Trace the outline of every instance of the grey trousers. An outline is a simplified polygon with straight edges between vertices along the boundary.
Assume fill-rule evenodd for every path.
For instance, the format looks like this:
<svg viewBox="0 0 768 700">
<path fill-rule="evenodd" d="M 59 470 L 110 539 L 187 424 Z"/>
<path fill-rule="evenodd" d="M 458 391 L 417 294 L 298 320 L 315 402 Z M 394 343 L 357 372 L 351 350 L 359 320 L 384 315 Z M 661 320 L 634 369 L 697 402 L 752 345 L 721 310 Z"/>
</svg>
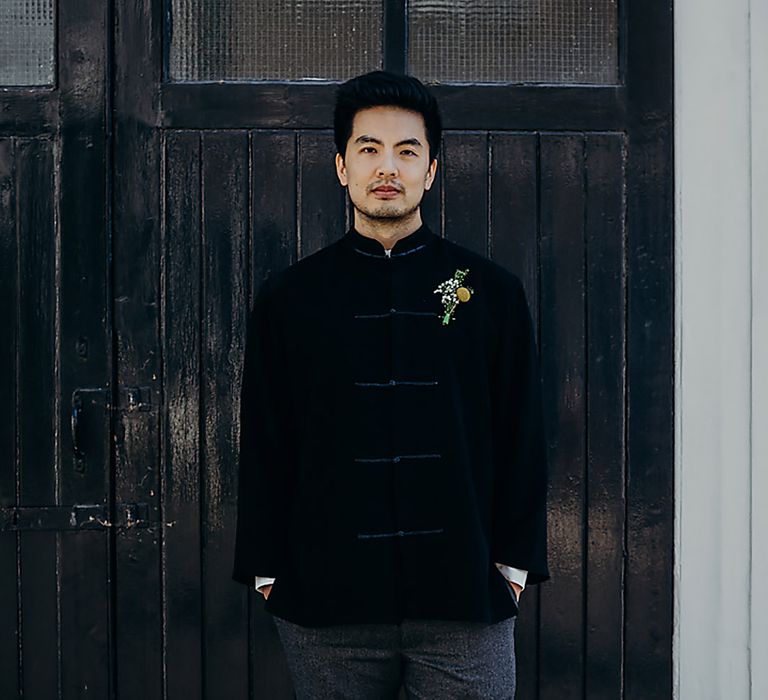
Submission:
<svg viewBox="0 0 768 700">
<path fill-rule="evenodd" d="M 455 699 L 510 700 L 514 699 L 516 679 L 514 640 L 515 617 L 492 624 L 437 620 L 404 620 L 402 624 L 359 624 L 312 628 L 301 626 L 273 615 L 298 700 L 348 699 L 353 700 L 395 700 L 402 684 L 408 699 Z"/>
</svg>

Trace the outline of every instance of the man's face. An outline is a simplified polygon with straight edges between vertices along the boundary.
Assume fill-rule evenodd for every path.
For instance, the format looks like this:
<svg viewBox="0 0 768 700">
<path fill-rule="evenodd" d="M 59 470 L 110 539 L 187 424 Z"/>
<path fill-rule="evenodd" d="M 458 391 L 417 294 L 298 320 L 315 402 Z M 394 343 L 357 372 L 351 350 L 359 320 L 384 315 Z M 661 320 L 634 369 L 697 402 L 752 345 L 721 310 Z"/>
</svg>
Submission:
<svg viewBox="0 0 768 700">
<path fill-rule="evenodd" d="M 336 155 L 337 174 L 342 186 L 347 186 L 352 203 L 360 213 L 372 219 L 400 220 L 412 215 L 418 208 L 426 190 L 430 189 L 434 180 L 437 161 L 429 162 L 429 150 L 424 121 L 420 113 L 398 107 L 376 106 L 357 111 L 353 120 L 352 133 L 347 143 L 345 156 Z"/>
</svg>

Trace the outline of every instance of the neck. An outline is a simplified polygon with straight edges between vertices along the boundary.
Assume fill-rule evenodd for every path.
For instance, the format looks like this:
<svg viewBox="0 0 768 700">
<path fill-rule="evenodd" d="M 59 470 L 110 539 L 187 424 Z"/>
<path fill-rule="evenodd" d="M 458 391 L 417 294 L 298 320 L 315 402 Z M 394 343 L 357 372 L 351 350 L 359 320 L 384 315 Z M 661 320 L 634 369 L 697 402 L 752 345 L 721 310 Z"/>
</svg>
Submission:
<svg viewBox="0 0 768 700">
<path fill-rule="evenodd" d="M 419 207 L 410 214 L 400 219 L 389 219 L 371 218 L 358 210 L 354 209 L 354 228 L 361 234 L 380 241 L 384 247 L 388 249 L 392 247 L 396 241 L 418 230 L 422 225 L 422 221 Z"/>
</svg>

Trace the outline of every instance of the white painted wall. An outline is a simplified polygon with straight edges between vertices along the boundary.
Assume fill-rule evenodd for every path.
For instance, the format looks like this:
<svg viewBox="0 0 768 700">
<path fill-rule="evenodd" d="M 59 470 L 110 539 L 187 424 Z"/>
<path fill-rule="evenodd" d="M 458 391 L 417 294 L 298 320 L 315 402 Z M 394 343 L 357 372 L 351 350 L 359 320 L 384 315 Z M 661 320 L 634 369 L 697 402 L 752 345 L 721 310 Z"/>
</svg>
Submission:
<svg viewBox="0 0 768 700">
<path fill-rule="evenodd" d="M 752 281 L 753 285 L 752 314 L 752 490 L 751 628 L 750 632 L 752 671 L 752 698 L 768 698 L 768 552 L 768 0 L 751 0 L 751 127 L 752 255 Z"/>
<path fill-rule="evenodd" d="M 674 5 L 675 21 L 676 353 L 676 542 L 675 697 L 684 700 L 768 699 L 768 390 L 768 126 L 768 0 L 680 0 Z"/>
</svg>

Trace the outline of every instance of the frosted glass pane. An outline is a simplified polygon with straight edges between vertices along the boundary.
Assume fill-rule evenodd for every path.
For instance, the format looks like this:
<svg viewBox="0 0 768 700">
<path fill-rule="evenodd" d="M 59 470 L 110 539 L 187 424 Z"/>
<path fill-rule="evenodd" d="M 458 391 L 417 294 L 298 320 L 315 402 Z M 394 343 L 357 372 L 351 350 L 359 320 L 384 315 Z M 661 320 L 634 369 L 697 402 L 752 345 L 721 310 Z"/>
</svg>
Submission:
<svg viewBox="0 0 768 700">
<path fill-rule="evenodd" d="M 0 0 L 0 86 L 29 86 L 54 84 L 54 29 L 55 25 L 53 0 Z"/>
<path fill-rule="evenodd" d="M 382 67 L 382 0 L 297 0 L 293 2 L 276 2 L 272 0 L 171 0 L 172 28 L 169 61 L 169 77 L 173 80 L 189 81 L 277 79 L 292 80 L 314 79 L 341 80 Z"/>
<path fill-rule="evenodd" d="M 617 28 L 618 24 L 617 0 L 411 0 L 408 4 L 409 38 L 409 71 L 421 79 L 433 82 L 517 82 L 615 84 L 618 80 Z"/>
</svg>

